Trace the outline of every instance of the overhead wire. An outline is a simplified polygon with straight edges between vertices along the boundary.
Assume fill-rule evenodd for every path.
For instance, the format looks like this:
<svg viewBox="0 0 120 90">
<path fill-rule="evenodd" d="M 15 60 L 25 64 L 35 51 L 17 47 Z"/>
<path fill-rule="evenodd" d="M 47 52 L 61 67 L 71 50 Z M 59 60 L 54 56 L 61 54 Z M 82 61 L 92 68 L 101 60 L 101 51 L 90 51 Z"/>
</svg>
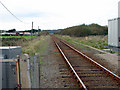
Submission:
<svg viewBox="0 0 120 90">
<path fill-rule="evenodd" d="M 25 23 L 21 20 L 10 11 L 1 1 L 0 2 L 5 9 L 14 17 L 21 22 L 23 23 Z"/>
<path fill-rule="evenodd" d="M 32 23 L 28 23 L 24 22 L 21 20 L 10 11 L 0 0 L 1 5 L 12 15 L 12 16 L 21 22 L 25 24 L 30 24 Z"/>
</svg>

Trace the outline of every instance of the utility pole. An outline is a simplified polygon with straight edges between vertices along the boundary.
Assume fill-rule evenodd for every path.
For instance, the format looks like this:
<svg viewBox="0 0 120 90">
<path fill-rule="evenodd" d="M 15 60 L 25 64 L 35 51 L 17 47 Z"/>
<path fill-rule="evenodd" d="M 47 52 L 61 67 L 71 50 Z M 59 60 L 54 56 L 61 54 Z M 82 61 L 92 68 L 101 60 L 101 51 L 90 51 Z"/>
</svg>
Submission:
<svg viewBox="0 0 120 90">
<path fill-rule="evenodd" d="M 39 27 L 38 25 L 38 29 L 39 31 Z"/>
<path fill-rule="evenodd" d="M 31 33 L 31 37 L 32 39 L 33 27 L 33 21 L 32 24 L 32 28 Z"/>
<path fill-rule="evenodd" d="M 40 34 L 39 25 L 38 27 L 38 36 Z"/>
</svg>

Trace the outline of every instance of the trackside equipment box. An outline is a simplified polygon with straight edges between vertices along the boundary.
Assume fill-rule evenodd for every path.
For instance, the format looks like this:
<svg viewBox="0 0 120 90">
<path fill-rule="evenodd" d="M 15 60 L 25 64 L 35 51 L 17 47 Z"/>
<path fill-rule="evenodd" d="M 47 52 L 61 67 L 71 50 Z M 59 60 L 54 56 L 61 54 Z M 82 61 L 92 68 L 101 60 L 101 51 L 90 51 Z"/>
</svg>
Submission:
<svg viewBox="0 0 120 90">
<path fill-rule="evenodd" d="M 7 88 L 5 89 L 9 88 L 13 88 L 12 89 L 17 87 L 17 83 L 16 70 L 16 62 L 0 62 L 0 64 L 2 67 L 1 68 L 3 69 L 0 69 L 0 72 L 2 72 L 2 74 L 1 73 L 0 76 L 2 75 L 2 83 L 1 81 L 0 83 L 2 86 L 2 88 Z M 2 60 L 7 59 L 17 59 L 17 55 L 21 55 L 22 53 L 22 51 L 21 46 L 13 46 L 9 47 L 0 47 L 0 52 L 3 52 L 1 53 L 0 54 L 0 59 L 4 59 Z"/>
<path fill-rule="evenodd" d="M 120 18 L 116 18 L 114 19 L 108 20 L 108 45 L 111 46 L 116 47 L 120 47 Z"/>
</svg>

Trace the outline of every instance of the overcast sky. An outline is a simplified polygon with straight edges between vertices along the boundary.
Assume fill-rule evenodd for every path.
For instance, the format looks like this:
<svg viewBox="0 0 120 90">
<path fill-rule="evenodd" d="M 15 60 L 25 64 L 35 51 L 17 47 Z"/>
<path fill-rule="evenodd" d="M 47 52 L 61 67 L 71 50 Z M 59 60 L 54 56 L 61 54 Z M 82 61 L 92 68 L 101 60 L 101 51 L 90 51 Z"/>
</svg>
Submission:
<svg viewBox="0 0 120 90">
<path fill-rule="evenodd" d="M 39 25 L 40 29 L 61 29 L 72 26 L 79 25 L 84 23 L 87 24 L 96 23 L 104 26 L 108 24 L 108 19 L 118 18 L 118 1 L 120 0 L 0 0 L 9 10 L 23 22 L 21 22 L 15 18 L 0 4 L 0 31 L 1 29 L 4 30 L 12 29 L 14 28 L 18 30 L 30 30 L 32 21 L 34 22 L 34 28 L 37 29 Z"/>
</svg>

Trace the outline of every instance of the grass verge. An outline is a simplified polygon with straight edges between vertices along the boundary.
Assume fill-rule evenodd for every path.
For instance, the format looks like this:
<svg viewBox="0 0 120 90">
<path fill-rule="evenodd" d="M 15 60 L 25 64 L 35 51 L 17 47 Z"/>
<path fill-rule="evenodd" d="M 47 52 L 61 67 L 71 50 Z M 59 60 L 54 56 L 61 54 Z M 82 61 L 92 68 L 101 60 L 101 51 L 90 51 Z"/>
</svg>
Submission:
<svg viewBox="0 0 120 90">
<path fill-rule="evenodd" d="M 62 35 L 56 35 L 58 37 L 62 39 L 63 39 L 71 43 L 76 44 L 76 45 L 81 47 L 81 46 L 83 47 L 82 45 L 78 45 L 77 43 L 85 44 L 85 45 L 91 46 L 98 49 L 107 49 L 107 46 L 108 46 L 108 39 L 107 39 L 107 36 L 70 37 L 70 36 L 66 36 L 66 35 L 65 36 L 62 36 Z M 75 43 L 76 42 L 76 43 Z M 85 47 L 84 48 L 85 48 Z"/>
<path fill-rule="evenodd" d="M 39 37 L 38 37 L 33 40 L 28 42 L 23 45 L 22 52 L 25 53 L 30 54 L 28 55 L 33 56 L 36 54 L 34 53 L 39 53 L 41 55 L 45 52 L 48 44 L 47 38 L 49 37 L 47 36 L 41 36 Z M 43 64 L 43 58 L 44 57 L 40 56 L 40 64 Z"/>
<path fill-rule="evenodd" d="M 0 36 L 2 38 L 24 38 L 28 40 L 32 39 L 30 38 L 35 38 L 37 36 Z"/>
</svg>

